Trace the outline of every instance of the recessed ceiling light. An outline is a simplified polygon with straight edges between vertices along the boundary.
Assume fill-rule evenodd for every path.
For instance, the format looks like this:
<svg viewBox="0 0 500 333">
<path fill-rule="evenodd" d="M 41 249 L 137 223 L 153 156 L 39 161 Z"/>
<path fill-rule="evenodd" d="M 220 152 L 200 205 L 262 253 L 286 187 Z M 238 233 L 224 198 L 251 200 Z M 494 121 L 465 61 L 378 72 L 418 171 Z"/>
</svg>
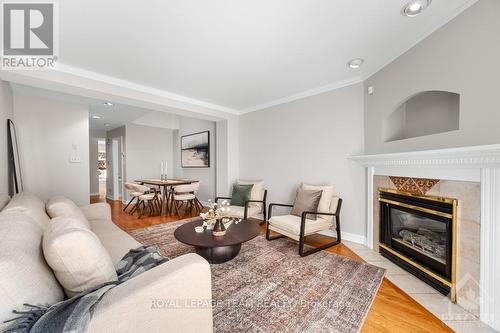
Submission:
<svg viewBox="0 0 500 333">
<path fill-rule="evenodd" d="M 361 66 L 364 62 L 364 59 L 360 58 L 356 58 L 351 60 L 347 63 L 348 68 L 357 69 L 361 67 Z"/>
<path fill-rule="evenodd" d="M 432 0 L 413 0 L 409 2 L 402 8 L 401 12 L 403 16 L 413 17 L 418 15 L 430 5 Z"/>
<path fill-rule="evenodd" d="M 111 125 L 107 123 L 103 126 L 108 127 Z"/>
<path fill-rule="evenodd" d="M 110 102 L 104 102 L 103 105 L 108 106 L 113 106 L 114 104 Z"/>
<path fill-rule="evenodd" d="M 101 117 L 97 115 L 93 115 L 92 118 L 93 119 L 100 119 Z"/>
</svg>

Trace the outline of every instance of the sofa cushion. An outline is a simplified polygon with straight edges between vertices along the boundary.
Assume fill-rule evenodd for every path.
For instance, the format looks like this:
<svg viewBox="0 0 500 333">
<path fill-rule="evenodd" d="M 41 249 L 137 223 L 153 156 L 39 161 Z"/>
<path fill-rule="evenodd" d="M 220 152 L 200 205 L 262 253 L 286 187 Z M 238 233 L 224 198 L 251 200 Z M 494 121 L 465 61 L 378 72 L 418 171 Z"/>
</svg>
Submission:
<svg viewBox="0 0 500 333">
<path fill-rule="evenodd" d="M 0 211 L 7 205 L 10 200 L 10 196 L 6 195 L 0 195 Z"/>
<path fill-rule="evenodd" d="M 273 216 L 269 221 L 270 225 L 286 231 L 292 234 L 296 235 L 300 235 L 301 221 L 301 217 L 293 215 L 282 215 L 280 216 Z M 329 229 L 333 226 L 331 223 L 321 219 L 314 220 L 306 219 L 305 232 L 306 235 L 320 231 Z"/>
<path fill-rule="evenodd" d="M 325 213 L 331 212 L 330 209 L 332 198 L 334 195 L 334 185 L 312 185 L 303 183 L 301 187 L 306 190 L 319 190 L 323 191 L 321 198 L 318 204 L 317 211 L 320 212 L 327 212 Z M 332 217 L 326 216 L 317 215 L 318 218 L 328 221 L 332 221 Z"/>
<path fill-rule="evenodd" d="M 230 216 L 240 218 L 244 218 L 244 207 L 238 206 L 229 206 L 229 211 L 227 215 Z M 261 212 L 260 208 L 256 207 L 249 206 L 248 209 L 247 213 L 248 217 L 252 217 L 257 215 Z"/>
<path fill-rule="evenodd" d="M 130 249 L 134 249 L 142 245 L 112 222 L 111 220 L 106 219 L 98 220 L 100 219 L 90 220 L 91 229 L 97 236 L 109 254 L 114 265 L 116 265 Z"/>
<path fill-rule="evenodd" d="M 97 237 L 92 231 L 82 226 L 81 222 L 73 218 L 63 217 L 58 217 L 51 220 L 48 227 L 43 236 L 43 251 L 48 264 L 52 269 L 58 281 L 62 285 L 67 296 L 72 297 L 88 289 L 103 283 L 117 280 L 117 275 L 110 256 Z"/>
<path fill-rule="evenodd" d="M 265 191 L 264 186 L 264 181 L 262 180 L 239 180 L 238 179 L 237 184 L 244 185 L 253 185 L 250 195 L 250 200 L 263 200 L 264 192 Z M 250 203 L 249 206 L 253 206 L 262 209 L 262 204 L 260 203 Z"/>
<path fill-rule="evenodd" d="M 21 213 L 11 213 L 1 212 L 0 217 L 0 233 L 1 237 L 0 246 L 0 329 L 1 332 L 3 321 L 18 316 L 12 313 L 13 310 L 23 310 L 23 303 L 36 304 L 53 304 L 64 299 L 63 291 L 52 271 L 45 261 L 42 250 L 42 240 L 43 230 L 31 217 Z"/>
<path fill-rule="evenodd" d="M 291 214 L 298 216 L 302 216 L 303 212 L 317 212 L 319 202 L 321 198 L 322 194 L 322 190 L 307 190 L 300 188 L 297 191 Z M 316 221 L 316 215 L 311 214 L 306 217 Z"/>
<path fill-rule="evenodd" d="M 90 225 L 85 215 L 75 203 L 71 200 L 63 196 L 54 196 L 48 200 L 46 206 L 46 210 L 48 214 L 51 218 L 62 217 L 67 217 L 72 218 L 80 222 L 84 226 L 88 229 L 90 229 Z"/>
<path fill-rule="evenodd" d="M 13 196 L 12 198 L 2 211 L 8 213 L 22 213 L 27 215 L 31 217 L 35 223 L 36 223 L 45 230 L 48 224 L 50 219 L 45 210 L 45 203 L 35 195 L 27 192 L 23 192 Z"/>
</svg>

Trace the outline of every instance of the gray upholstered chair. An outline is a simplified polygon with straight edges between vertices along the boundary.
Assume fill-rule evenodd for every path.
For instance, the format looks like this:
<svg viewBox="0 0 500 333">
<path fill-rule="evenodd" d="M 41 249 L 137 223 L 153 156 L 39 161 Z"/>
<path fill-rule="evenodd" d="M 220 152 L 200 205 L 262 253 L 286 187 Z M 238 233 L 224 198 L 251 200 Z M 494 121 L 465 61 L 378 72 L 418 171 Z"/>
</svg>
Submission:
<svg viewBox="0 0 500 333">
<path fill-rule="evenodd" d="M 306 256 L 341 243 L 340 218 L 340 212 L 342 203 L 342 199 L 333 195 L 333 186 L 323 187 L 318 186 L 302 185 L 312 189 L 329 188 L 323 191 L 318 207 L 318 211 L 304 211 L 301 216 L 291 215 L 281 215 L 273 216 L 273 208 L 277 206 L 293 208 L 293 205 L 272 203 L 269 206 L 268 216 L 269 218 L 266 224 L 266 239 L 270 241 L 278 238 L 289 237 L 299 242 L 299 255 Z M 305 237 L 319 232 L 334 229 L 336 232 L 336 239 L 321 246 L 304 252 L 304 245 Z M 271 231 L 281 234 L 276 236 L 271 236 Z M 312 215 L 316 215 L 316 220 L 307 217 Z"/>
</svg>

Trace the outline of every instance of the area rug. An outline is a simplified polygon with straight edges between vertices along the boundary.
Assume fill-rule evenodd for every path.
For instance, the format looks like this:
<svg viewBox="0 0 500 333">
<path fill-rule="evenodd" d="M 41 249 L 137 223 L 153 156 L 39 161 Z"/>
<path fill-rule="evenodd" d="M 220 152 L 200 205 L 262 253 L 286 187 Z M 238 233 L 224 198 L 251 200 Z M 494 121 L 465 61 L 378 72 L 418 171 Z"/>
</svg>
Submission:
<svg viewBox="0 0 500 333">
<path fill-rule="evenodd" d="M 345 333 L 358 332 L 361 328 L 384 276 L 385 271 L 380 268 L 344 257 L 322 251 L 306 257 L 299 257 L 297 241 L 285 239 L 268 241 L 261 235 L 243 245 L 237 258 L 223 264 L 211 265 L 212 273 L 212 291 L 214 302 L 214 332 L 340 332 Z M 128 232 L 136 239 L 146 245 L 158 245 L 165 256 L 172 258 L 194 251 L 192 247 L 178 242 L 173 235 L 175 229 L 185 221 L 158 225 Z"/>
</svg>

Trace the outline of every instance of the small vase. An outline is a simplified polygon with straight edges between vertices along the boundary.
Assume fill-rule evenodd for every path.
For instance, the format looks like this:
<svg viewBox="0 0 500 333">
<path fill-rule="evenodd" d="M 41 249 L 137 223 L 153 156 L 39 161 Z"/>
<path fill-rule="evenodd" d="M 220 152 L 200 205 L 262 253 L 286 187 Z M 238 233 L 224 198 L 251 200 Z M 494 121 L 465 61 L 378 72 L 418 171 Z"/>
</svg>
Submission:
<svg viewBox="0 0 500 333">
<path fill-rule="evenodd" d="M 223 219 L 217 219 L 217 220 L 213 228 L 212 233 L 215 236 L 221 236 L 225 235 L 226 231 L 224 224 L 222 220 Z"/>
</svg>

